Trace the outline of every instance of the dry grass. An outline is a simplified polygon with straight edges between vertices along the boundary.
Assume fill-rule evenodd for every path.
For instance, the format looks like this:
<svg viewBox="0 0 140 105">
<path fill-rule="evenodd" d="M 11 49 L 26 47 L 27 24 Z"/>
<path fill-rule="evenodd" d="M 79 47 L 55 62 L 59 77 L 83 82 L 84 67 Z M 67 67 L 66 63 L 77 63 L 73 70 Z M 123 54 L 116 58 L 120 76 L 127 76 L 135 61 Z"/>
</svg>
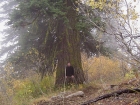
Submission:
<svg viewBox="0 0 140 105">
<path fill-rule="evenodd" d="M 122 66 L 121 62 L 115 59 L 111 59 L 107 57 L 101 56 L 97 58 L 96 57 L 92 58 L 87 58 L 86 55 L 82 55 L 82 62 L 86 78 L 87 81 L 89 82 L 104 83 L 117 83 L 124 78 L 123 72 L 121 66 Z M 127 67 L 125 64 L 124 66 L 127 68 Z"/>
<path fill-rule="evenodd" d="M 121 67 L 122 65 L 120 61 L 114 59 L 110 59 L 102 56 L 97 58 L 88 58 L 84 55 L 82 55 L 82 62 L 86 78 L 87 82 L 85 84 L 77 86 L 67 87 L 66 91 L 68 91 L 72 93 L 76 91 L 82 90 L 86 92 L 84 93 L 90 93 L 86 95 L 93 97 L 92 96 L 92 91 L 95 96 L 96 92 L 96 91 L 93 90 L 99 90 L 105 86 L 112 84 L 118 84 L 124 81 L 130 80 L 130 78 L 134 78 L 134 75 L 131 73 L 126 73 L 125 78 L 124 75 L 123 75 Z M 64 92 L 64 88 L 62 88 L 55 90 L 54 87 L 54 77 L 48 77 L 50 76 L 45 77 L 42 81 L 40 81 L 40 77 L 38 74 L 34 73 L 28 73 L 33 75 L 31 76 L 33 77 L 27 76 L 27 78 L 26 79 L 22 79 L 16 80 L 13 78 L 12 78 L 8 73 L 6 77 L 8 81 L 8 82 L 4 80 L 2 81 L 4 85 L 6 90 L 6 94 L 11 94 L 10 99 L 11 97 L 11 101 L 8 102 L 12 105 L 36 105 L 40 102 L 48 102 L 52 96 L 57 96 L 55 95 L 62 93 L 60 92 Z M 5 93 L 0 92 L 0 96 L 2 96 L 6 99 L 8 99 L 7 96 L 4 96 Z M 0 100 L 2 100 L 0 104 L 1 104 L 3 100 L 5 103 L 5 101 L 2 97 Z M 127 68 L 128 67 L 124 64 L 123 66 Z M 8 91 L 9 89 L 11 90 L 12 89 L 14 91 Z M 8 68 L 6 69 L 12 71 Z M 2 104 L 5 105 L 7 105 L 7 101 L 6 104 Z M 82 98 L 79 100 L 82 101 Z M 10 82 L 10 86 L 9 84 Z"/>
</svg>

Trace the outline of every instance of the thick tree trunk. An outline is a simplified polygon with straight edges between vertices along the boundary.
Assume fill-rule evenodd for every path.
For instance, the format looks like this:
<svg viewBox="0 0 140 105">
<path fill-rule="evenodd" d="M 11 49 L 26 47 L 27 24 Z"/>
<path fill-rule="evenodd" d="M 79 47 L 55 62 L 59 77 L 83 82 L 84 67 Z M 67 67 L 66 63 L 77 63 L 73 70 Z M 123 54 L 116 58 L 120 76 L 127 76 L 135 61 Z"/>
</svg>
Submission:
<svg viewBox="0 0 140 105">
<path fill-rule="evenodd" d="M 64 84 L 65 80 L 65 67 L 69 61 L 74 68 L 75 74 L 75 79 L 77 84 L 82 84 L 84 81 L 84 75 L 81 62 L 80 44 L 80 37 L 78 32 L 76 28 L 77 18 L 77 14 L 75 10 L 73 9 L 76 7 L 73 7 L 74 5 L 71 0 L 65 0 L 66 4 L 65 6 L 70 7 L 70 9 L 66 12 L 68 12 L 67 17 L 67 19 L 70 21 L 67 23 L 65 23 L 64 20 L 60 20 L 58 24 L 58 26 L 59 40 L 60 40 L 58 45 L 60 50 L 59 54 L 58 55 L 58 63 L 56 75 L 56 86 L 60 85 L 59 86 Z"/>
</svg>

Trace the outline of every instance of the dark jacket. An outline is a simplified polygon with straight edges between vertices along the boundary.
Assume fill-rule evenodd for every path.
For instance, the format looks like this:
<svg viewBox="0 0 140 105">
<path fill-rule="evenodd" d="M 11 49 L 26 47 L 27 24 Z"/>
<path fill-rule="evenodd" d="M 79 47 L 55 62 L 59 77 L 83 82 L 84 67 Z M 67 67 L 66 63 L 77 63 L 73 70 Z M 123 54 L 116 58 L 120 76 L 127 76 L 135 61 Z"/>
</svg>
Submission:
<svg viewBox="0 0 140 105">
<path fill-rule="evenodd" d="M 74 68 L 71 66 L 67 66 L 66 69 L 66 76 L 70 76 L 74 75 Z"/>
</svg>

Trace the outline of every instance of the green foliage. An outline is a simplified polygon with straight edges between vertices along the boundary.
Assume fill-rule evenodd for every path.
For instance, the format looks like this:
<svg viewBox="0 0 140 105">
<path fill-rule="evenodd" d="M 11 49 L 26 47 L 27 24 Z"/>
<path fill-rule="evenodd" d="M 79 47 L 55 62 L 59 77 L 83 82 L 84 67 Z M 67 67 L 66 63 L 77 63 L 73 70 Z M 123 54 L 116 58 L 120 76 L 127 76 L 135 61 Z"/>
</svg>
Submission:
<svg viewBox="0 0 140 105">
<path fill-rule="evenodd" d="M 17 29 L 14 31 L 14 35 L 10 33 L 12 31 L 8 31 L 7 30 L 8 34 L 5 40 L 5 44 L 12 40 L 13 41 L 18 43 L 13 43 L 12 48 L 11 46 L 9 46 L 5 48 L 0 52 L 6 53 L 5 52 L 9 52 L 9 57 L 8 55 L 7 61 L 9 61 L 13 63 L 14 70 L 16 71 L 20 70 L 20 72 L 28 70 L 34 68 L 32 67 L 36 67 L 38 71 L 42 72 L 42 77 L 46 72 L 50 71 L 54 71 L 55 66 L 60 54 L 62 51 L 60 48 L 62 45 L 63 34 L 62 31 L 65 31 L 64 27 L 72 31 L 75 30 L 76 34 L 80 34 L 78 38 L 79 42 L 80 42 L 78 47 L 83 51 L 87 52 L 90 55 L 94 55 L 98 53 L 98 48 L 95 46 L 102 46 L 103 49 L 103 44 L 99 45 L 99 43 L 94 37 L 91 33 L 91 30 L 96 27 L 87 21 L 83 14 L 80 13 L 80 11 L 73 10 L 71 6 L 67 6 L 65 1 L 63 0 L 26 0 L 28 1 L 22 0 L 18 0 L 16 6 L 12 11 L 9 16 L 10 16 L 9 22 L 8 22 L 10 29 Z M 102 20 L 97 16 L 90 10 L 90 15 L 95 17 L 93 20 L 94 22 L 99 24 L 100 26 L 104 26 Z M 71 16 L 71 12 L 68 12 L 72 10 L 76 12 L 75 16 L 72 16 L 73 20 L 76 19 L 74 27 L 70 27 L 72 26 L 69 19 L 68 20 L 69 15 Z M 37 53 L 38 51 L 37 59 L 35 54 L 29 54 L 27 53 L 32 52 L 32 49 L 36 49 Z M 75 40 L 76 35 L 73 35 L 73 36 Z M 64 25 L 63 29 L 60 27 Z M 73 43 L 69 42 L 69 45 Z M 8 51 L 9 47 L 10 47 L 10 51 Z M 102 52 L 104 50 L 100 50 L 102 54 Z M 11 37 L 10 39 L 8 38 Z M 41 65 L 36 65 L 39 64 Z"/>
<path fill-rule="evenodd" d="M 63 5 L 63 1 L 61 0 L 53 2 L 50 0 L 39 0 L 41 1 L 35 0 L 29 0 L 28 2 L 26 1 L 19 1 L 19 5 L 14 9 L 10 16 L 11 17 L 9 22 L 8 23 L 12 25 L 14 26 L 12 27 L 20 27 L 31 23 L 28 21 L 31 19 L 36 20 L 37 17 L 38 19 L 38 17 L 43 15 L 43 17 L 48 17 L 57 18 L 61 16 L 61 18 L 65 17 L 65 13 L 66 14 L 63 10 L 62 12 L 63 9 L 67 10 L 66 9 Z"/>
<path fill-rule="evenodd" d="M 86 17 L 85 17 L 81 15 L 78 16 L 79 21 L 77 22 L 76 27 L 80 32 L 80 30 L 87 31 L 85 30 L 90 30 L 90 29 L 92 26 L 92 24 L 87 21 L 86 22 Z"/>
<path fill-rule="evenodd" d="M 127 79 L 138 78 L 137 76 L 136 78 L 136 73 L 138 72 L 134 69 L 132 69 L 127 73 L 126 72 L 125 76 L 126 81 Z M 138 74 L 139 76 L 139 73 Z"/>
<path fill-rule="evenodd" d="M 12 66 L 11 67 L 11 63 L 9 63 L 5 66 L 4 71 L 4 77 L 0 79 L 0 89 L 1 87 L 0 94 L 0 100 L 1 100 L 0 104 L 5 105 L 28 105 L 32 99 L 36 98 L 42 95 L 47 95 L 52 93 L 53 91 L 54 93 L 54 80 L 55 80 L 54 76 L 52 76 L 46 75 L 41 81 L 41 76 L 35 72 L 33 71 L 28 71 L 26 75 L 26 78 L 21 78 L 21 76 L 19 80 L 19 78 L 15 78 L 13 74 L 15 74 L 15 73 Z M 31 74 L 32 76 L 32 77 L 30 76 Z"/>
<path fill-rule="evenodd" d="M 36 81 L 35 81 L 28 79 L 20 82 L 23 82 L 21 83 L 22 85 L 18 87 L 15 88 L 19 88 L 16 90 L 16 96 L 15 94 L 16 99 L 20 100 L 24 98 L 28 98 L 27 99 L 31 97 L 33 98 L 38 97 L 43 94 L 47 94 L 53 91 L 54 83 L 54 77 L 48 76 L 45 77 L 41 80 L 43 81 L 40 81 L 36 79 Z"/>
<path fill-rule="evenodd" d="M 52 93 L 50 92 L 54 92 L 54 77 L 52 76 L 47 76 L 42 79 L 42 81 L 40 81 L 39 77 L 36 75 L 34 75 L 34 80 L 30 78 L 25 79 L 21 80 L 16 80 L 11 83 L 13 83 L 13 87 L 10 87 L 14 89 L 14 98 L 13 100 L 18 104 L 16 105 L 21 105 L 29 103 L 32 99 L 36 98 L 42 95 L 46 95 Z"/>
</svg>

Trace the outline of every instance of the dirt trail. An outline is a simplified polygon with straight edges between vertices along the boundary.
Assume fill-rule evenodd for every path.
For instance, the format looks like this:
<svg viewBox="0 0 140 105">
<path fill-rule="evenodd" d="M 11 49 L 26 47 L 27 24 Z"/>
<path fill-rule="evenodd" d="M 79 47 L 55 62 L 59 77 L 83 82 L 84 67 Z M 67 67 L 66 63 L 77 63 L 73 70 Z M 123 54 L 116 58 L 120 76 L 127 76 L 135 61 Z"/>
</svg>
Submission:
<svg viewBox="0 0 140 105">
<path fill-rule="evenodd" d="M 87 87 L 82 91 L 85 93 L 84 97 L 74 97 L 67 99 L 61 100 L 57 100 L 53 101 L 43 102 L 43 100 L 36 104 L 34 105 L 81 105 L 82 103 L 95 98 L 104 94 L 109 93 L 110 93 L 110 91 L 106 91 L 96 88 L 95 88 L 91 86 Z M 115 96 L 101 100 L 94 103 L 88 105 L 140 105 L 140 93 L 138 92 L 135 93 L 125 93 L 118 96 Z M 112 89 L 111 91 L 113 91 Z"/>
</svg>

